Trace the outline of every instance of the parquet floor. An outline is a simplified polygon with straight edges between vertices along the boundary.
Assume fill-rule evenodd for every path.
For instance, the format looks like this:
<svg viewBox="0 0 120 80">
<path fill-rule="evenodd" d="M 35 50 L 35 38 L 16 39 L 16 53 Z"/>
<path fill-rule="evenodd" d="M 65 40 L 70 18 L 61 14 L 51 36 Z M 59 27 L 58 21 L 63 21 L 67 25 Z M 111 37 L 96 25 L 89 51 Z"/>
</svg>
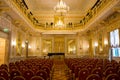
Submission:
<svg viewBox="0 0 120 80">
<path fill-rule="evenodd" d="M 54 59 L 54 64 L 53 73 L 52 80 L 71 80 L 70 77 L 69 70 L 68 70 L 66 65 L 65 64 L 63 59 L 56 59 L 55 61 Z"/>
</svg>

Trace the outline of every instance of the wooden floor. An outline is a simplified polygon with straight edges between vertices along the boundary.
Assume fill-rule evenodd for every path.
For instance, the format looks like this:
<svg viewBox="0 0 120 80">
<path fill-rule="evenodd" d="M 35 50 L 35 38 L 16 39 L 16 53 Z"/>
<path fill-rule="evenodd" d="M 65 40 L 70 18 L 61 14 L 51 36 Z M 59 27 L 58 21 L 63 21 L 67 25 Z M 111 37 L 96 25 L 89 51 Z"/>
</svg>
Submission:
<svg viewBox="0 0 120 80">
<path fill-rule="evenodd" d="M 54 68 L 53 73 L 52 80 L 71 80 L 70 77 L 69 71 L 66 65 L 65 64 L 63 59 L 57 59 L 55 60 L 54 61 Z"/>
</svg>

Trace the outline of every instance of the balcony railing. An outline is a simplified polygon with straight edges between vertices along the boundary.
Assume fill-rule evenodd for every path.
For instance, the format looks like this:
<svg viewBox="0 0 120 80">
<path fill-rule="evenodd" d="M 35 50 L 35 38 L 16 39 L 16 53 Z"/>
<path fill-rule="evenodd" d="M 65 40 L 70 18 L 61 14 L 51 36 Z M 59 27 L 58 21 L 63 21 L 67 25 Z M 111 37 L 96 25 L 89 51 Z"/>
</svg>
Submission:
<svg viewBox="0 0 120 80">
<path fill-rule="evenodd" d="M 25 15 L 32 23 L 34 26 L 35 24 L 35 28 L 39 28 L 45 30 L 51 29 L 49 30 L 53 29 L 51 30 L 62 29 L 68 30 L 72 29 L 70 30 L 76 29 L 80 29 L 84 28 L 84 27 L 90 20 L 91 19 L 103 8 L 107 5 L 105 4 L 107 4 L 113 0 L 97 0 L 97 1 L 94 5 L 89 11 L 88 9 L 88 12 L 85 17 L 81 20 L 80 19 L 80 23 L 73 23 L 73 25 L 71 26 L 67 24 L 66 23 L 66 27 L 61 28 L 57 28 L 53 26 L 55 25 L 52 26 L 48 25 L 50 26 L 46 26 L 46 24 L 40 23 L 34 16 L 30 10 L 29 12 L 29 9 L 27 5 L 24 0 L 12 0 L 19 8 Z"/>
</svg>

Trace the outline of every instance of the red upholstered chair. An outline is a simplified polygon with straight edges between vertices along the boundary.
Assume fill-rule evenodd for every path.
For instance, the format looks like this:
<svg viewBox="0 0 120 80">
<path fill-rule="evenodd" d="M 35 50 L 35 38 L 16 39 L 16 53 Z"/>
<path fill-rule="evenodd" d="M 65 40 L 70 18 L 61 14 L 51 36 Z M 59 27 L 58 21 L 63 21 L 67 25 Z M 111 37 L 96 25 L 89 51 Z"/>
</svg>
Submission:
<svg viewBox="0 0 120 80">
<path fill-rule="evenodd" d="M 108 65 L 107 63 L 104 69 L 105 70 L 110 67 L 113 67 L 112 64 L 109 63 Z"/>
<path fill-rule="evenodd" d="M 4 70 L 8 71 L 8 66 L 6 64 L 2 64 L 0 67 L 0 69 L 4 69 Z"/>
<path fill-rule="evenodd" d="M 36 67 L 37 65 L 39 71 L 41 69 L 41 65 L 37 64 Z"/>
<path fill-rule="evenodd" d="M 110 74 L 104 79 L 107 80 L 120 80 L 120 77 L 116 74 Z"/>
<path fill-rule="evenodd" d="M 10 79 L 14 79 L 12 78 L 16 76 L 21 76 L 21 72 L 17 70 L 14 70 L 10 72 Z"/>
<path fill-rule="evenodd" d="M 31 69 L 35 74 L 39 69 L 37 66 L 32 66 Z"/>
<path fill-rule="evenodd" d="M 97 68 L 102 71 L 103 71 L 103 65 L 99 64 L 98 66 L 97 64 L 95 68 Z"/>
<path fill-rule="evenodd" d="M 120 68 L 117 72 L 118 76 L 120 76 Z"/>
<path fill-rule="evenodd" d="M 103 74 L 101 70 L 97 68 L 93 69 L 91 73 L 94 74 L 98 74 L 101 78 L 103 75 Z"/>
<path fill-rule="evenodd" d="M 31 70 L 26 70 L 23 74 L 23 75 L 26 80 L 30 80 L 34 75 L 33 71 Z"/>
<path fill-rule="evenodd" d="M 2 77 L 6 79 L 7 80 L 9 80 L 9 75 L 7 71 L 5 70 L 0 70 L 0 77 Z"/>
<path fill-rule="evenodd" d="M 109 75 L 110 74 L 116 73 L 116 70 L 114 68 L 110 67 L 106 69 L 104 73 L 103 73 L 105 77 Z"/>
<path fill-rule="evenodd" d="M 92 74 L 88 75 L 88 77 L 84 80 L 102 80 L 102 79 L 99 75 L 95 74 Z"/>
<path fill-rule="evenodd" d="M 90 74 L 93 69 L 93 66 L 89 65 L 85 67 L 89 70 Z"/>
<path fill-rule="evenodd" d="M 34 76 L 29 80 L 46 80 L 42 78 L 43 77 L 38 76 Z"/>
<path fill-rule="evenodd" d="M 7 80 L 5 78 L 1 77 L 0 76 L 0 80 Z M 8 78 L 8 80 L 9 80 L 9 79 Z"/>
<path fill-rule="evenodd" d="M 118 70 L 120 69 L 120 64 L 119 64 L 115 66 L 115 69 Z"/>
<path fill-rule="evenodd" d="M 49 78 L 47 72 L 43 70 L 39 70 L 38 72 L 37 70 L 36 76 L 41 76 L 43 79 L 47 80 Z"/>
<path fill-rule="evenodd" d="M 50 74 L 50 70 L 48 66 L 44 66 L 40 69 L 44 70 L 49 74 Z"/>
<path fill-rule="evenodd" d="M 28 68 L 24 66 L 20 66 L 19 69 L 22 74 L 27 70 L 28 70 Z"/>
<path fill-rule="evenodd" d="M 9 72 L 14 71 L 12 70 L 17 70 L 17 67 L 15 66 L 10 66 L 9 68 Z"/>
<path fill-rule="evenodd" d="M 4 67 L 1 67 L 0 65 L 0 70 L 6 70 L 8 73 L 8 68 Z"/>
<path fill-rule="evenodd" d="M 9 67 L 5 64 L 1 64 L 1 67 L 5 67 L 7 68 Z"/>
<path fill-rule="evenodd" d="M 22 76 L 15 76 L 15 78 L 14 76 L 12 80 L 28 80 L 26 79 Z"/>
<path fill-rule="evenodd" d="M 75 78 L 79 77 L 78 76 L 79 71 L 83 68 L 80 66 L 76 66 L 75 69 L 74 73 L 75 71 Z"/>
<path fill-rule="evenodd" d="M 78 76 L 79 80 L 85 80 L 89 74 L 89 73 L 88 69 L 84 68 L 85 69 L 81 69 L 78 74 Z"/>
<path fill-rule="evenodd" d="M 73 74 L 74 72 L 75 66 L 79 65 L 77 64 L 79 63 L 73 63 L 70 67 L 70 68 L 72 71 Z"/>
<path fill-rule="evenodd" d="M 12 62 L 10 64 L 9 62 L 9 67 L 14 66 L 16 65 Z"/>
<path fill-rule="evenodd" d="M 48 66 L 51 71 L 53 64 L 45 64 L 45 66 Z"/>
</svg>

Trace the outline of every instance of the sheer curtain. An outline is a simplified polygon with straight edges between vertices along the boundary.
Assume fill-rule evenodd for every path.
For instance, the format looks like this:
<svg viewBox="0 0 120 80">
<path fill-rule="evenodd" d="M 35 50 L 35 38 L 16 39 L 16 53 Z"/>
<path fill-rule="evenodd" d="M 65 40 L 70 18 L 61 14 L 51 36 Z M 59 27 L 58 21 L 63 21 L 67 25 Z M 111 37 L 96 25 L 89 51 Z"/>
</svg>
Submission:
<svg viewBox="0 0 120 80">
<path fill-rule="evenodd" d="M 112 47 L 112 55 L 115 57 L 119 57 L 120 55 L 119 40 L 119 30 L 117 29 L 111 32 L 110 33 L 110 44 Z"/>
</svg>

